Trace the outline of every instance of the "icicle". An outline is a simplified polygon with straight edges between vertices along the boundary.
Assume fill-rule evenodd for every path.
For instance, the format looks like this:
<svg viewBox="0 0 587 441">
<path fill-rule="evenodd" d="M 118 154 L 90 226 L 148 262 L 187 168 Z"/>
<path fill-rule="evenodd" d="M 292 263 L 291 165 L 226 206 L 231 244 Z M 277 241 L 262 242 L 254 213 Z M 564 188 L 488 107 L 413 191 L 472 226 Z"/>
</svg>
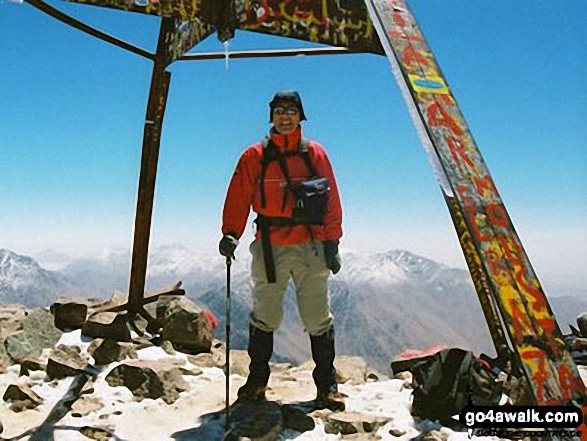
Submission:
<svg viewBox="0 0 587 441">
<path fill-rule="evenodd" d="M 225 69 L 228 70 L 229 70 L 229 40 L 227 40 L 223 42 L 223 43 L 225 51 Z"/>
</svg>

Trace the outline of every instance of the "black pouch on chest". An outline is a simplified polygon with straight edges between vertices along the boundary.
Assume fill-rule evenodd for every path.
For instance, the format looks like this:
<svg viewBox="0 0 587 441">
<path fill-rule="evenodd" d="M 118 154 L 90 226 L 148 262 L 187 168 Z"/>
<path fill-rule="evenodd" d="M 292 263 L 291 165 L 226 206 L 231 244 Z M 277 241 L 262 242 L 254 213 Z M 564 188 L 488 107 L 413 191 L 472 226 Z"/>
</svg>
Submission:
<svg viewBox="0 0 587 441">
<path fill-rule="evenodd" d="M 327 178 L 315 178 L 303 181 L 293 185 L 292 189 L 295 199 L 295 205 L 292 214 L 292 218 L 300 223 L 313 224 L 322 224 L 326 213 L 329 195 L 329 184 Z"/>
<path fill-rule="evenodd" d="M 263 140 L 264 153 L 261 177 L 261 191 L 262 205 L 265 206 L 264 180 L 265 171 L 268 163 L 273 160 L 277 161 L 285 178 L 287 185 L 283 195 L 282 212 L 285 208 L 287 196 L 287 188 L 291 191 L 295 200 L 295 204 L 292 211 L 291 222 L 294 224 L 322 224 L 327 210 L 330 189 L 328 179 L 324 177 L 318 177 L 315 169 L 310 160 L 306 140 L 302 139 L 298 148 L 293 154 L 301 156 L 306 166 L 310 172 L 311 177 L 295 183 L 292 183 L 286 163 L 286 155 L 280 152 L 278 148 L 269 140 Z"/>
</svg>

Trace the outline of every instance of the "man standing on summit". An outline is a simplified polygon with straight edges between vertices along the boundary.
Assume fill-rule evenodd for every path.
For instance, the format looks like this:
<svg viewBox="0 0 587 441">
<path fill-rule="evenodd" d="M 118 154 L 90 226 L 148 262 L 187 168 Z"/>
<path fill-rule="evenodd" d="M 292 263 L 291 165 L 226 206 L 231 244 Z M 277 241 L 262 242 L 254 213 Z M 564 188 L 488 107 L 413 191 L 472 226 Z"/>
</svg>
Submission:
<svg viewBox="0 0 587 441">
<path fill-rule="evenodd" d="M 251 359 L 249 376 L 246 383 L 238 392 L 239 399 L 252 400 L 264 400 L 270 373 L 269 361 L 273 352 L 273 333 L 280 325 L 283 316 L 282 305 L 289 279 L 292 278 L 295 286 L 299 313 L 310 338 L 313 359 L 316 365 L 312 375 L 317 388 L 316 406 L 343 411 L 344 405 L 336 383 L 333 317 L 330 311 L 327 284 L 330 272 L 336 274 L 341 268 L 338 245 L 342 232 L 342 211 L 337 187 L 331 165 L 324 149 L 319 143 L 303 138 L 300 122 L 306 119 L 299 94 L 295 91 L 279 91 L 270 103 L 270 122 L 274 124 L 267 137 L 246 149 L 240 158 L 228 189 L 223 212 L 222 238 L 219 245 L 220 254 L 232 259 L 239 239 L 243 234 L 251 207 L 256 214 L 257 229 L 255 239 L 249 247 L 252 254 L 253 308 L 250 318 L 248 353 Z"/>
</svg>

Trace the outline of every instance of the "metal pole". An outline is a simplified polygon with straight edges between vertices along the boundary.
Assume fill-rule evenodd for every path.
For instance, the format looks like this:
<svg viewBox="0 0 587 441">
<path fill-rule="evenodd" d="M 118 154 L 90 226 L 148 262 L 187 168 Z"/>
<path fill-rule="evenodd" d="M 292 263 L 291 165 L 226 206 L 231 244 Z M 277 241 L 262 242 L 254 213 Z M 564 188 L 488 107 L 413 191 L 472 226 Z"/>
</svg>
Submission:
<svg viewBox="0 0 587 441">
<path fill-rule="evenodd" d="M 360 54 L 365 52 L 360 52 L 346 48 L 340 47 L 329 47 L 325 48 L 288 49 L 278 50 L 260 50 L 240 51 L 230 52 L 228 56 L 232 59 L 247 58 L 269 58 L 276 57 L 299 56 L 328 55 Z M 219 59 L 223 59 L 227 56 L 225 52 L 204 52 L 202 53 L 186 53 L 177 60 L 182 61 L 208 60 Z"/>
<path fill-rule="evenodd" d="M 226 258 L 227 273 L 226 318 L 226 350 L 225 379 L 226 392 L 225 397 L 225 413 L 226 411 L 225 428 L 227 432 L 229 430 L 230 422 L 230 413 L 229 409 L 230 403 L 230 336 L 231 328 L 230 330 L 231 317 L 230 312 L 231 300 L 230 296 L 231 290 L 230 291 L 231 281 L 231 257 Z"/>
<path fill-rule="evenodd" d="M 129 293 L 129 309 L 133 312 L 139 312 L 142 306 L 145 284 L 148 253 L 156 176 L 162 126 L 171 75 L 165 68 L 164 58 L 165 48 L 165 40 L 170 24 L 169 19 L 163 19 L 159 39 L 156 58 L 154 64 L 145 122 L 141 163 L 135 222 L 132 260 Z"/>
</svg>

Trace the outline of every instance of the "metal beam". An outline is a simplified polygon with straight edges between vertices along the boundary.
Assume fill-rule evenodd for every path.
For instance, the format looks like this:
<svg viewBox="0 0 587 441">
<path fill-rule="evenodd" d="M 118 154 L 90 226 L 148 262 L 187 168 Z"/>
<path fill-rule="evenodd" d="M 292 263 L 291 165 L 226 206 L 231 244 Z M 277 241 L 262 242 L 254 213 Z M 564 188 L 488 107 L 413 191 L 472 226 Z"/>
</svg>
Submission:
<svg viewBox="0 0 587 441">
<path fill-rule="evenodd" d="M 121 48 L 142 56 L 149 59 L 154 60 L 155 55 L 149 52 L 137 47 L 117 38 L 100 31 L 60 11 L 40 0 L 25 0 L 25 1 L 45 13 L 77 29 L 114 45 Z"/>
<path fill-rule="evenodd" d="M 171 73 L 165 70 L 165 62 L 166 40 L 172 27 L 173 19 L 163 18 L 158 42 L 157 55 L 154 64 L 145 122 L 141 163 L 135 220 L 132 260 L 128 302 L 131 311 L 135 313 L 142 311 L 143 305 L 153 205 L 162 125 L 169 88 Z"/>
<path fill-rule="evenodd" d="M 318 55 L 333 55 L 356 54 L 364 54 L 365 52 L 354 51 L 347 48 L 337 47 L 329 47 L 327 48 L 288 49 L 282 50 L 261 50 L 241 51 L 229 52 L 228 57 L 232 59 L 247 58 L 266 58 L 281 57 L 305 55 L 309 56 Z M 206 53 L 187 53 L 177 60 L 182 61 L 209 60 L 216 59 L 223 59 L 227 56 L 226 52 L 208 52 Z"/>
</svg>

